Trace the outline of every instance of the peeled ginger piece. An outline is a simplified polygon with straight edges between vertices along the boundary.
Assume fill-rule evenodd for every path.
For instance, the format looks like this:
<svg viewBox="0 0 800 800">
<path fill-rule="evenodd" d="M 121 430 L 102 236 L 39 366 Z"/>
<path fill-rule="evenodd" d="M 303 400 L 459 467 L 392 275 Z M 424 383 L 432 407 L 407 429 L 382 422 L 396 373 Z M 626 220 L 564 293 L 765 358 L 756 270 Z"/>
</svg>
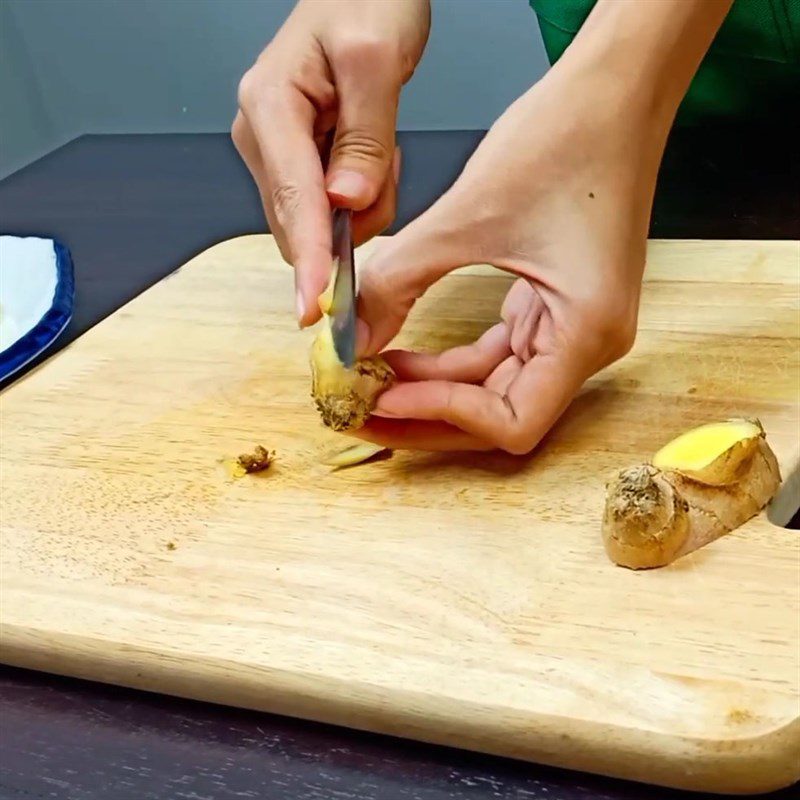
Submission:
<svg viewBox="0 0 800 800">
<path fill-rule="evenodd" d="M 339 359 L 334 346 L 329 317 L 333 301 L 334 278 L 317 300 L 323 315 L 322 325 L 312 345 L 310 358 L 312 375 L 312 395 L 324 424 L 336 432 L 354 430 L 364 426 L 375 407 L 379 395 L 393 384 L 396 377 L 387 362 L 379 356 L 357 361 L 352 368 L 347 368 Z"/>
<path fill-rule="evenodd" d="M 706 484 L 716 486 L 726 485 L 736 480 L 741 466 L 752 454 L 763 434 L 763 429 L 759 422 L 745 419 L 734 419 L 723 422 L 706 424 L 683 433 L 661 448 L 652 459 L 652 466 L 662 470 L 673 470 Z"/>
<path fill-rule="evenodd" d="M 379 356 L 357 361 L 352 368 L 345 367 L 339 360 L 334 347 L 330 327 L 326 316 L 322 328 L 313 342 L 311 353 L 312 383 L 312 395 L 324 424 L 335 431 L 347 431 L 362 427 L 367 421 L 376 404 L 378 396 L 394 382 L 394 373 L 386 362 Z"/>
</svg>

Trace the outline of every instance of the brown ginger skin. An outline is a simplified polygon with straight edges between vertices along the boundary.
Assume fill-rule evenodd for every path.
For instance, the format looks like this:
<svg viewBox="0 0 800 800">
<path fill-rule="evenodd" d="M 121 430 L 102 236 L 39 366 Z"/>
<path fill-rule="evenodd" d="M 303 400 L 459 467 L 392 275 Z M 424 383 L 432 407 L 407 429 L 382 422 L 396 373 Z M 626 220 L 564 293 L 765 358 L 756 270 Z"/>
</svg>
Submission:
<svg viewBox="0 0 800 800">
<path fill-rule="evenodd" d="M 326 325 L 320 332 L 312 345 L 311 358 L 312 380 L 312 396 L 325 425 L 335 431 L 340 432 L 358 429 L 366 423 L 376 404 L 378 396 L 394 382 L 396 376 L 388 364 L 379 356 L 358 361 L 349 370 L 339 361 L 334 349 L 329 329 Z"/>
<path fill-rule="evenodd" d="M 621 471 L 607 485 L 607 499 L 603 523 L 603 537 L 607 552 L 615 563 L 635 569 L 659 566 L 671 563 L 685 544 L 688 534 L 685 503 L 677 496 L 673 486 L 661 471 L 650 465 L 637 465 Z"/>
<path fill-rule="evenodd" d="M 393 374 L 387 365 L 381 360 L 371 359 L 357 362 L 350 371 L 354 375 L 348 380 L 333 388 L 326 388 L 325 377 L 312 380 L 312 394 L 317 408 L 325 425 L 335 431 L 340 432 L 355 430 L 364 426 L 375 407 L 378 395 L 393 382 Z"/>
</svg>

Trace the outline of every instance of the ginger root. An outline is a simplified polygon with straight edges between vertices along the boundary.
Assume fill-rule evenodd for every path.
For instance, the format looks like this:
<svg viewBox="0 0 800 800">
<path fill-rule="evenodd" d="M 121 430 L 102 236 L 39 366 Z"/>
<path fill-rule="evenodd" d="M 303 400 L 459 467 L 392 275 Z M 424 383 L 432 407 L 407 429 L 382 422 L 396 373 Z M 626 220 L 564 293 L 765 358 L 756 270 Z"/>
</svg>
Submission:
<svg viewBox="0 0 800 800">
<path fill-rule="evenodd" d="M 339 359 L 335 349 L 327 313 L 330 309 L 331 297 L 331 286 L 319 298 L 320 307 L 323 312 L 323 324 L 313 343 L 311 351 L 312 395 L 324 424 L 335 431 L 345 431 L 358 429 L 364 425 L 375 407 L 378 396 L 394 382 L 395 374 L 383 358 L 379 356 L 357 361 L 352 368 L 347 368 Z"/>
<path fill-rule="evenodd" d="M 633 569 L 660 567 L 711 542 L 741 525 L 760 511 L 770 501 L 780 485 L 779 468 L 759 420 L 736 419 L 702 426 L 685 433 L 670 442 L 655 454 L 651 464 L 636 465 L 620 471 L 608 483 L 602 530 L 606 552 L 615 563 Z"/>
</svg>

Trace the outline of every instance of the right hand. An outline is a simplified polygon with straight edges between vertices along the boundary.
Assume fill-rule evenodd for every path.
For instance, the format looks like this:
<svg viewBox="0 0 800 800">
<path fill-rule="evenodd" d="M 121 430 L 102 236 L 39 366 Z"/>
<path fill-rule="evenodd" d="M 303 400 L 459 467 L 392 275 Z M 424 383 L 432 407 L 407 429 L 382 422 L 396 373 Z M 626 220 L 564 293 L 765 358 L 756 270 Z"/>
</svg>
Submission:
<svg viewBox="0 0 800 800">
<path fill-rule="evenodd" d="M 353 209 L 356 245 L 381 232 L 394 219 L 399 158 L 395 146 L 395 126 L 400 90 L 412 75 L 426 43 L 430 24 L 429 0 L 300 0 L 282 28 L 241 80 L 239 87 L 239 110 L 232 126 L 232 139 L 257 184 L 269 225 L 285 260 L 295 266 L 298 322 L 302 326 L 314 323 L 320 316 L 317 299 L 329 282 L 331 267 L 330 205 Z"/>
</svg>

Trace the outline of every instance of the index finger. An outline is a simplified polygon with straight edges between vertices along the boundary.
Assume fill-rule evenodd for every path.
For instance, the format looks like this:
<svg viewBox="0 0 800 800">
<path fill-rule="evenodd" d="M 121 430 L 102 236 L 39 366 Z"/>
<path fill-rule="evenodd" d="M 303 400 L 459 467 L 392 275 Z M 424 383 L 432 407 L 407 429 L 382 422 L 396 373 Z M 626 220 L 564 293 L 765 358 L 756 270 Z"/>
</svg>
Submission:
<svg viewBox="0 0 800 800">
<path fill-rule="evenodd" d="M 395 417 L 447 422 L 476 438 L 514 454 L 524 454 L 533 449 L 562 414 L 583 382 L 584 376 L 570 360 L 560 355 L 537 355 L 522 368 L 505 393 L 501 394 L 485 387 L 448 381 L 436 380 L 397 384 L 379 397 L 376 413 Z"/>
<path fill-rule="evenodd" d="M 316 112 L 311 102 L 299 90 L 266 89 L 243 111 L 255 135 L 262 158 L 265 187 L 263 193 L 271 228 L 278 228 L 288 248 L 288 258 L 295 268 L 298 297 L 298 314 L 301 325 L 311 324 L 320 317 L 317 299 L 327 286 L 331 270 L 331 240 L 330 205 L 326 194 L 323 170 L 313 131 Z"/>
<path fill-rule="evenodd" d="M 495 449 L 495 445 L 482 441 L 452 425 L 443 422 L 406 419 L 389 419 L 378 417 L 372 417 L 365 426 L 350 433 L 351 436 L 396 450 L 445 451 L 483 451 Z"/>
</svg>

